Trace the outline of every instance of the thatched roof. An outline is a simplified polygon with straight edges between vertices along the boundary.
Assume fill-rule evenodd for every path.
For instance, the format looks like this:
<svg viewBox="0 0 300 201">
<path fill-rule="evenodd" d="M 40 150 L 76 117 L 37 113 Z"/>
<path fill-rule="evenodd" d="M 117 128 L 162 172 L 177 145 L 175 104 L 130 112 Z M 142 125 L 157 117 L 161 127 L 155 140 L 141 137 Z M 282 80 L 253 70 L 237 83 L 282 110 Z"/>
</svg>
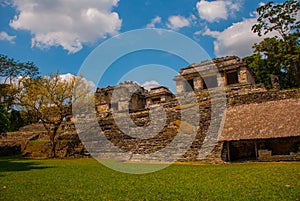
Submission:
<svg viewBox="0 0 300 201">
<path fill-rule="evenodd" d="M 219 136 L 219 141 L 229 141 L 242 140 L 257 139 L 278 138 L 296 136 L 300 136 L 300 99 L 286 99 L 288 100 L 273 101 L 255 104 L 242 105 L 228 108 L 226 112 L 226 119 L 225 123 L 224 128 L 220 137 Z"/>
</svg>

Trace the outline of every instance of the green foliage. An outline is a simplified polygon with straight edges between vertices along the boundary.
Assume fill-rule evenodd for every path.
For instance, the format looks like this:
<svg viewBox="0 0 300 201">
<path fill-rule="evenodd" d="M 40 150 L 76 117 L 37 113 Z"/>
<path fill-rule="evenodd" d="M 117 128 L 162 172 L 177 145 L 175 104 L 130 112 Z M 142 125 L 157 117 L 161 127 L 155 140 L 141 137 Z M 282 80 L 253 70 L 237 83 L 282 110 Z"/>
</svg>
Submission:
<svg viewBox="0 0 300 201">
<path fill-rule="evenodd" d="M 0 83 L 0 96 L 5 97 L 4 103 L 5 103 L 10 111 L 9 117 L 9 121 L 10 127 L 9 131 L 16 131 L 22 126 L 27 125 L 25 124 L 29 121 L 25 120 L 32 117 L 27 116 L 23 113 L 14 109 L 15 96 L 17 92 L 13 87 L 13 83 L 14 79 L 21 77 L 25 78 L 26 77 L 35 78 L 39 75 L 39 71 L 35 64 L 31 62 L 19 62 L 12 58 L 10 58 L 5 55 L 0 54 L 0 80 L 4 83 Z"/>
<path fill-rule="evenodd" d="M 12 110 L 10 113 L 10 131 L 16 131 L 21 127 L 26 125 L 24 121 L 20 111 L 16 110 Z"/>
<path fill-rule="evenodd" d="M 20 111 L 19 111 L 23 122 L 23 126 L 28 125 L 35 123 L 39 122 L 38 121 L 38 118 L 35 112 L 30 110 L 22 110 Z"/>
<path fill-rule="evenodd" d="M 9 130 L 10 125 L 9 116 L 7 111 L 7 107 L 4 103 L 0 104 L 0 136 L 5 136 L 6 134 Z"/>
<path fill-rule="evenodd" d="M 279 77 L 280 83 L 282 88 L 292 88 L 300 86 L 300 48 L 298 38 L 298 33 L 290 34 L 290 35 L 286 38 L 286 42 L 281 39 L 277 38 L 268 38 L 264 39 L 261 43 L 254 45 L 255 50 L 254 54 L 248 57 L 244 58 L 248 64 L 255 74 L 257 84 L 258 83 L 263 83 L 268 88 L 272 88 L 270 76 L 275 75 Z"/>
<path fill-rule="evenodd" d="M 9 120 L 9 124 L 10 126 L 8 131 L 15 131 L 19 129 L 21 127 L 32 123 L 37 122 L 37 121 L 34 114 L 30 111 L 21 111 L 17 110 L 12 107 L 14 99 L 15 93 L 14 89 L 12 88 L 10 84 L 0 84 L 0 97 L 2 97 L 2 104 L 5 105 L 6 111 L 5 115 Z M 8 113 L 7 110 L 11 110 Z"/>
<path fill-rule="evenodd" d="M 8 107 L 12 105 L 13 99 L 13 95 L 14 95 L 10 84 L 4 84 L 0 83 L 0 97 L 2 97 L 2 100 L 1 101 L 6 103 Z M 1 80 L 1 76 L 0 78 Z"/>
<path fill-rule="evenodd" d="M 28 77 L 32 78 L 37 76 L 39 73 L 39 71 L 35 64 L 31 62 L 22 62 L 16 61 L 12 58 L 10 58 L 5 55 L 0 54 L 0 77 L 5 78 L 4 83 L 7 83 L 8 80 L 10 84 L 11 83 L 13 79 L 18 77 L 20 76 L 24 77 Z"/>
<path fill-rule="evenodd" d="M 287 1 L 281 4 L 275 4 L 271 1 L 264 5 L 260 6 L 257 10 L 259 16 L 257 20 L 259 22 L 253 26 L 252 29 L 254 33 L 258 33 L 259 36 L 265 35 L 266 34 L 273 31 L 277 31 L 281 36 L 284 40 L 293 30 L 296 30 L 300 28 L 300 22 L 296 20 L 297 13 L 300 8 L 300 3 L 296 0 L 287 0 Z"/>
<path fill-rule="evenodd" d="M 257 21 L 259 22 L 252 27 L 253 32 L 258 34 L 260 36 L 264 35 L 270 32 L 276 31 L 281 37 L 276 36 L 272 38 L 266 38 L 261 42 L 253 46 L 254 50 L 254 54 L 244 59 L 255 73 L 257 83 L 261 83 L 265 84 L 267 88 L 272 88 L 270 76 L 274 75 L 278 77 L 282 88 L 289 88 L 300 87 L 300 51 L 299 40 L 300 32 L 299 34 L 300 21 L 296 21 L 296 16 L 299 10 L 299 2 L 294 0 L 289 0 L 281 4 L 275 4 L 270 2 L 258 8 L 257 11 L 259 15 Z"/>
<path fill-rule="evenodd" d="M 0 200 L 95 200 L 173 200 L 237 200 L 241 201 L 256 200 L 297 200 L 299 196 L 300 182 L 299 184 L 300 172 L 300 167 L 297 162 L 285 163 L 238 163 L 222 165 L 216 165 L 204 163 L 198 163 L 194 165 L 173 165 L 161 171 L 149 174 L 141 175 L 132 175 L 116 172 L 103 166 L 93 159 L 44 160 L 0 159 Z"/>
</svg>

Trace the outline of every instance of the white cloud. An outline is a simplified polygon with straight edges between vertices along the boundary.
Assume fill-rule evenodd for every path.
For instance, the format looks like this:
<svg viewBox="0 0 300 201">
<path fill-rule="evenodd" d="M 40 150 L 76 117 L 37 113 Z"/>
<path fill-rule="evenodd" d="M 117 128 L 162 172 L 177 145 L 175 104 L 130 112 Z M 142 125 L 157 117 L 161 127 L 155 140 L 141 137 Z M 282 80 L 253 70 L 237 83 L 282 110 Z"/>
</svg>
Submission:
<svg viewBox="0 0 300 201">
<path fill-rule="evenodd" d="M 66 73 L 68 74 L 60 74 L 59 76 L 61 80 L 69 82 L 72 81 L 73 78 L 76 77 L 78 77 L 70 73 Z"/>
<path fill-rule="evenodd" d="M 91 89 L 95 88 L 96 85 L 91 81 L 88 81 L 86 78 L 74 75 L 70 73 L 66 73 L 68 74 L 59 74 L 59 76 L 60 80 L 66 82 L 70 82 L 74 79 L 77 79 L 77 81 L 80 81 L 85 84 L 85 86 L 89 87 L 89 89 Z M 49 76 L 44 76 L 44 77 L 49 79 Z"/>
<path fill-rule="evenodd" d="M 212 31 L 207 27 L 203 35 L 207 35 L 216 38 L 214 45 L 214 49 L 216 57 L 221 57 L 225 56 L 234 55 L 241 57 L 244 57 L 252 54 L 253 52 L 252 46 L 256 43 L 260 42 L 266 37 L 271 37 L 275 35 L 274 33 L 270 34 L 263 37 L 259 37 L 251 31 L 251 27 L 256 23 L 256 18 L 249 19 L 245 19 L 242 21 L 234 24 L 226 29 L 222 32 Z"/>
<path fill-rule="evenodd" d="M 14 43 L 14 38 L 15 40 L 16 36 L 11 36 L 6 33 L 7 32 L 2 31 L 1 33 L 0 31 L 0 40 L 5 40 L 11 42 L 9 43 Z"/>
<path fill-rule="evenodd" d="M 141 85 L 143 87 L 148 90 L 152 89 L 153 88 L 161 86 L 157 81 L 153 80 L 149 81 L 147 81 Z"/>
<path fill-rule="evenodd" d="M 167 27 L 173 30 L 177 30 L 181 28 L 190 26 L 190 22 L 189 19 L 186 18 L 182 16 L 178 15 L 179 16 L 171 16 L 168 18 L 168 22 Z"/>
<path fill-rule="evenodd" d="M 119 17 L 118 13 L 112 11 L 112 7 L 117 6 L 118 0 L 87 0 L 83 1 L 71 0 L 54 0 L 50 1 L 40 0 L 14 0 L 13 3 L 18 13 L 10 23 L 11 27 L 17 30 L 29 30 L 33 36 L 32 41 L 32 45 L 41 48 L 47 48 L 53 46 L 61 46 L 70 53 L 74 53 L 82 49 L 82 44 L 95 42 L 97 39 L 104 38 L 108 35 L 113 35 L 117 34 L 121 27 L 122 21 Z"/>
<path fill-rule="evenodd" d="M 162 23 L 160 22 L 162 21 L 160 16 L 156 16 L 156 17 L 152 19 L 150 23 L 145 26 L 148 28 L 155 28 L 156 24 Z"/>
<path fill-rule="evenodd" d="M 241 6 L 240 0 L 235 0 L 227 1 L 223 0 L 211 1 L 211 2 L 204 0 L 200 0 L 196 5 L 200 18 L 201 18 L 208 21 L 209 22 L 213 22 L 217 21 L 221 19 L 225 20 L 228 19 L 228 15 L 233 15 L 235 11 L 239 11 Z"/>
</svg>

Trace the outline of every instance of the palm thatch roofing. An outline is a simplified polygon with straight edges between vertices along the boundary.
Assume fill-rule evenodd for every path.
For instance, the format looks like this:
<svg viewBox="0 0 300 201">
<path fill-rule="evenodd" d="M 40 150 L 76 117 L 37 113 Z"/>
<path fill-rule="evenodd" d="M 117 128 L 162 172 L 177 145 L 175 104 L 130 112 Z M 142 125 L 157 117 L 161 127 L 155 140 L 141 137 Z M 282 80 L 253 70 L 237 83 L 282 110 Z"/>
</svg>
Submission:
<svg viewBox="0 0 300 201">
<path fill-rule="evenodd" d="M 240 140 L 261 139 L 280 138 L 289 137 L 300 136 L 300 99 L 286 99 L 288 100 L 273 101 L 261 103 L 236 106 L 227 108 L 226 114 L 226 118 L 223 130 L 219 137 L 219 141 L 236 141 Z"/>
</svg>

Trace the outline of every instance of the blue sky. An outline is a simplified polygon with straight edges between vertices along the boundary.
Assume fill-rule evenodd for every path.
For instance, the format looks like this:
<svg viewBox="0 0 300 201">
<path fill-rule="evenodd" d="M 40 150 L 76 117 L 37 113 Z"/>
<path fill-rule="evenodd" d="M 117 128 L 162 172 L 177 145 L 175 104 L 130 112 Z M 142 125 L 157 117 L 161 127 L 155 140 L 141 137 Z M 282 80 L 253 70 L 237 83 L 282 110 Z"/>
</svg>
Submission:
<svg viewBox="0 0 300 201">
<path fill-rule="evenodd" d="M 104 41 L 118 34 L 136 29 L 149 28 L 157 28 L 170 29 L 191 38 L 204 48 L 211 58 L 232 55 L 243 57 L 251 54 L 252 43 L 258 42 L 262 39 L 251 32 L 251 27 L 256 21 L 255 11 L 258 6 L 268 1 L 244 0 L 213 1 L 199 0 L 89 0 L 82 1 L 74 0 L 0 0 L 0 53 L 21 61 L 32 61 L 38 66 L 42 74 L 58 71 L 63 74 L 68 73 L 77 74 L 86 57 L 99 45 Z M 150 86 L 160 83 L 174 89 L 174 84 L 172 85 L 172 78 L 180 68 L 186 67 L 188 63 L 174 56 L 170 57 L 164 52 L 146 51 L 129 55 L 115 62 L 113 66 L 106 72 L 105 77 L 99 85 L 103 87 L 116 84 L 123 79 L 133 79 L 141 84 L 145 83 Z M 145 71 L 140 70 L 137 66 L 147 66 Z M 160 64 L 169 68 L 165 68 L 161 66 L 152 64 Z M 273 1 L 279 3 L 284 1 Z"/>
</svg>

